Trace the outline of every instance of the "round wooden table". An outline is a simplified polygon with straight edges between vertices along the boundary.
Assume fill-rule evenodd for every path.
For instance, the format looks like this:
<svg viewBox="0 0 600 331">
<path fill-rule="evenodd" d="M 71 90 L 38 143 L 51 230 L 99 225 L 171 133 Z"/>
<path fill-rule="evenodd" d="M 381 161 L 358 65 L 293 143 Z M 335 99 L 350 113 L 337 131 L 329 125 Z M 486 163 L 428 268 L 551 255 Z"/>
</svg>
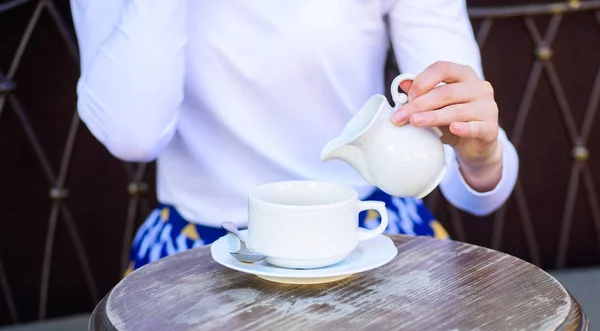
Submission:
<svg viewBox="0 0 600 331">
<path fill-rule="evenodd" d="M 588 320 L 581 306 L 558 281 L 537 267 L 517 258 L 489 249 L 449 240 L 441 240 L 425 237 L 391 236 L 398 249 L 398 254 L 394 260 L 380 268 L 355 275 L 337 282 L 315 285 L 289 285 L 270 282 L 253 275 L 231 270 L 213 262 L 209 247 L 201 247 L 159 260 L 137 270 L 121 281 L 97 306 L 90 319 L 90 330 L 346 330 L 588 330 Z"/>
</svg>

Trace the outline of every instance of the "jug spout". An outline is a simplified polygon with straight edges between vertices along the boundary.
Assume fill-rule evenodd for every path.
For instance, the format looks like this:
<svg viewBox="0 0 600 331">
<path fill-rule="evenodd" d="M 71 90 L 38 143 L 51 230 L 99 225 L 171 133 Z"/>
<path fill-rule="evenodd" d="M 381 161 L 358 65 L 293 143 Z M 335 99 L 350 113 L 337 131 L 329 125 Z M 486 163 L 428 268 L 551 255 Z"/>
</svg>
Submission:
<svg viewBox="0 0 600 331">
<path fill-rule="evenodd" d="M 362 176 L 369 184 L 373 185 L 366 159 L 362 150 L 357 145 L 352 142 L 348 142 L 341 137 L 339 137 L 332 140 L 323 147 L 321 154 L 321 160 L 326 161 L 334 159 L 338 159 L 346 162 Z"/>
</svg>

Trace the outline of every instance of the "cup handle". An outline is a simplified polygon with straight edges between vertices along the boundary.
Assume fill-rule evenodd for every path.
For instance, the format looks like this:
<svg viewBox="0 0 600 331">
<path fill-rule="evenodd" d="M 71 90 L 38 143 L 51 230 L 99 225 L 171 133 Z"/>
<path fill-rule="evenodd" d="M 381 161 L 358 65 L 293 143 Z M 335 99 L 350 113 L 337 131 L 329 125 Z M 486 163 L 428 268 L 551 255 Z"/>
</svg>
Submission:
<svg viewBox="0 0 600 331">
<path fill-rule="evenodd" d="M 376 210 L 380 214 L 381 218 L 381 223 L 377 228 L 370 230 L 359 228 L 358 233 L 358 237 L 359 241 L 367 240 L 376 237 L 384 232 L 387 227 L 388 223 L 388 213 L 384 202 L 376 201 L 359 201 L 359 211 L 372 210 Z"/>
</svg>

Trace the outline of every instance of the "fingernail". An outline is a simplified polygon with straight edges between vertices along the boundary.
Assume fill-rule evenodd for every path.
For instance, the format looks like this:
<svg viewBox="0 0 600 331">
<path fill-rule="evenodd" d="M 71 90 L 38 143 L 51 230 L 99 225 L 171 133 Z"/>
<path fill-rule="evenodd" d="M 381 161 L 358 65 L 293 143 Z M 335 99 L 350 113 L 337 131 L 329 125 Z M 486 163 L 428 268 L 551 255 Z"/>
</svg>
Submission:
<svg viewBox="0 0 600 331">
<path fill-rule="evenodd" d="M 454 123 L 453 128 L 455 130 L 453 130 L 455 134 L 459 134 L 463 132 L 465 128 L 464 124 L 462 123 Z"/>
<path fill-rule="evenodd" d="M 398 110 L 392 114 L 392 119 L 394 123 L 399 125 L 405 123 L 408 117 L 405 111 L 401 110 Z"/>
</svg>

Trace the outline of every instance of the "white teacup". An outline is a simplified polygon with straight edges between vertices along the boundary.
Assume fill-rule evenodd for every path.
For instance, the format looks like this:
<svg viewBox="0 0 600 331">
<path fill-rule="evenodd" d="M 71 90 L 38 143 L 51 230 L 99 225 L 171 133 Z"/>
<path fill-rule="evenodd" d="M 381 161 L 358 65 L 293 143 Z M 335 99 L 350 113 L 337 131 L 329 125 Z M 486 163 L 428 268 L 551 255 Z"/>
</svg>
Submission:
<svg viewBox="0 0 600 331">
<path fill-rule="evenodd" d="M 341 261 L 357 247 L 359 241 L 373 238 L 383 233 L 388 223 L 388 216 L 385 203 L 377 201 L 360 201 L 356 191 L 343 185 L 317 181 L 288 181 L 268 184 L 253 189 L 249 195 L 249 212 L 247 245 L 250 249 L 267 257 L 266 261 L 271 264 L 287 268 L 318 268 L 332 265 Z M 359 212 L 370 209 L 376 210 L 381 216 L 381 224 L 373 230 L 359 229 L 358 220 Z"/>
</svg>

